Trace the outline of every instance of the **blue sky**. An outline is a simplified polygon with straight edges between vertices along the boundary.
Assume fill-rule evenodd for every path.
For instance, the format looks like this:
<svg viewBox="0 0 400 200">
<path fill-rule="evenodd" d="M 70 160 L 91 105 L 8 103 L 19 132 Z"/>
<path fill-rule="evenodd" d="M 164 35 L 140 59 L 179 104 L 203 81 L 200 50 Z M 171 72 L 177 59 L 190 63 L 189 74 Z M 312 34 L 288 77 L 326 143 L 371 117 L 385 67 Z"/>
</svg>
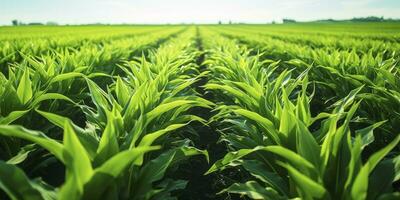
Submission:
<svg viewBox="0 0 400 200">
<path fill-rule="evenodd" d="M 298 20 L 310 20 L 331 18 L 340 19 L 374 15 L 395 18 L 400 18 L 400 0 L 277 0 L 201 0 L 197 1 L 191 0 L 0 0 L 0 25 L 10 24 L 12 19 L 16 19 L 24 22 L 38 22 L 55 21 L 61 24 L 75 24 L 100 22 L 105 23 L 201 23 L 215 23 L 220 20 L 224 22 L 231 20 L 234 22 L 243 22 L 262 23 L 281 20 L 283 18 L 292 18 Z"/>
</svg>

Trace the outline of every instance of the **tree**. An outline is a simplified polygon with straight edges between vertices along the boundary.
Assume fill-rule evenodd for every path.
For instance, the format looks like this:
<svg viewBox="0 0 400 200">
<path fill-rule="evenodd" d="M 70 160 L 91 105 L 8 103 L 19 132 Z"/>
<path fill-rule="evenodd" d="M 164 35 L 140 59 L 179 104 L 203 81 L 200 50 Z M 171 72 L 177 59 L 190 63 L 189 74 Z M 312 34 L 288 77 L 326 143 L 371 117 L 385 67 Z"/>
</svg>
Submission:
<svg viewBox="0 0 400 200">
<path fill-rule="evenodd" d="M 355 18 L 351 19 L 351 21 L 362 22 L 378 22 L 385 21 L 383 15 L 382 17 L 370 16 L 368 17 Z"/>
<path fill-rule="evenodd" d="M 296 21 L 292 19 L 283 19 L 283 23 L 296 23 Z"/>
<path fill-rule="evenodd" d="M 18 20 L 14 20 L 16 19 L 12 20 L 12 25 L 14 26 L 18 26 Z"/>
<path fill-rule="evenodd" d="M 30 22 L 32 23 L 28 23 L 28 25 L 45 25 L 43 23 L 39 22 Z"/>
</svg>

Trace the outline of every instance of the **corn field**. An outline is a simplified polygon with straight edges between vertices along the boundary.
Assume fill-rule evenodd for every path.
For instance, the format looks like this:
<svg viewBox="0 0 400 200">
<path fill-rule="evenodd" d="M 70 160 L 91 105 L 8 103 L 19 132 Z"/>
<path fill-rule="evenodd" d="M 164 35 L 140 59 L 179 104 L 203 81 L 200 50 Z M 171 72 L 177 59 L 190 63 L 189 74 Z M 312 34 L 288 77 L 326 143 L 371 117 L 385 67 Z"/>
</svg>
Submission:
<svg viewBox="0 0 400 200">
<path fill-rule="evenodd" d="M 241 199 L 306 199 L 381 200 L 400 199 L 400 26 L 395 23 L 337 23 L 339 24 L 231 25 L 108 26 L 0 27 L 0 199 L 25 200 L 98 200 Z"/>
</svg>

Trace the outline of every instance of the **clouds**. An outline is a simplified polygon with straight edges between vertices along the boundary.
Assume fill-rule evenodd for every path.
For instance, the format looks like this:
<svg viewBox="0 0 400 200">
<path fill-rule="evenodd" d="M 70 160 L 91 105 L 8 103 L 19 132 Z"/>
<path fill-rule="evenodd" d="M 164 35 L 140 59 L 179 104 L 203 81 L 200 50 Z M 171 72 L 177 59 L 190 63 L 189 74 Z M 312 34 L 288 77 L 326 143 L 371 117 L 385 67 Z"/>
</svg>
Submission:
<svg viewBox="0 0 400 200">
<path fill-rule="evenodd" d="M 400 0 L 278 0 L 204 0 L 200 1 L 188 0 L 89 0 L 82 1 L 80 0 L 37 0 L 33 1 L 23 0 L 0 0 L 0 24 L 9 24 L 12 19 L 19 19 L 27 22 L 32 21 L 57 21 L 61 23 L 93 23 L 97 22 L 110 23 L 178 23 L 182 22 L 189 23 L 193 22 L 202 23 L 214 23 L 220 20 L 227 21 L 263 23 L 284 18 L 293 18 L 299 20 L 312 20 L 324 18 L 335 18 L 340 19 L 363 16 L 375 15 L 396 18 L 400 18 Z"/>
</svg>

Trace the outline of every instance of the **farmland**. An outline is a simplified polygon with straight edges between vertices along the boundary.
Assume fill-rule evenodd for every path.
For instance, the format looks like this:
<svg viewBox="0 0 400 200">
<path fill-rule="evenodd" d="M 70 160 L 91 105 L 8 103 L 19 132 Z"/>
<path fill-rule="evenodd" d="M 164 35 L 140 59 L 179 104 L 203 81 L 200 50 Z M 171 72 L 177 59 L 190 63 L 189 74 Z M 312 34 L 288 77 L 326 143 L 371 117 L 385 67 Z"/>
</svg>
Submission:
<svg viewBox="0 0 400 200">
<path fill-rule="evenodd" d="M 258 25 L 164 25 L 122 26 L 38 26 L 0 27 L 0 199 L 30 200 L 109 199 L 379 199 L 400 199 L 400 24 L 392 22 L 370 23 L 305 23 Z"/>
</svg>

